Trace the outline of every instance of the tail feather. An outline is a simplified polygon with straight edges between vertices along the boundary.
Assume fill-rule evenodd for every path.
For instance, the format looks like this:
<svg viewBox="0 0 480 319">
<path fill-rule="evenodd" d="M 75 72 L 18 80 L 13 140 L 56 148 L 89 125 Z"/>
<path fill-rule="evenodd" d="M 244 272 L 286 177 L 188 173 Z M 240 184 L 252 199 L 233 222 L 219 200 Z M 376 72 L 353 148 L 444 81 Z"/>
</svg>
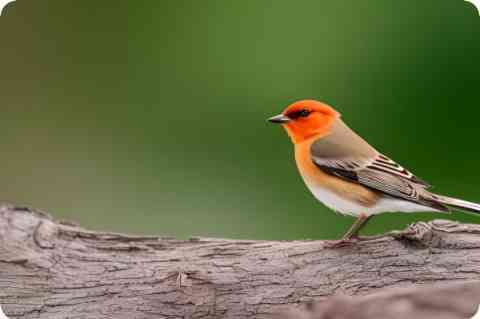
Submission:
<svg viewBox="0 0 480 319">
<path fill-rule="evenodd" d="M 440 203 L 451 207 L 466 211 L 475 213 L 480 214 L 480 204 L 450 197 L 438 195 L 435 195 L 435 200 Z"/>
</svg>

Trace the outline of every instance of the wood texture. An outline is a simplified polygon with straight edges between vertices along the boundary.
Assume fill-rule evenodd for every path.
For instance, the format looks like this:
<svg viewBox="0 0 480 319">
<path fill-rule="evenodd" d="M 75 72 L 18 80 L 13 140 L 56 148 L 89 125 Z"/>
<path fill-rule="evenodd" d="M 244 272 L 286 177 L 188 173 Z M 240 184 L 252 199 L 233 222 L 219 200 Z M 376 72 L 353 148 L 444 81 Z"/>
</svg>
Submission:
<svg viewBox="0 0 480 319">
<path fill-rule="evenodd" d="M 480 315 L 478 308 L 480 296 L 480 285 L 477 281 L 473 283 L 455 284 L 445 285 L 440 283 L 440 287 L 418 288 L 407 288 L 393 289 L 360 297 L 336 296 L 326 301 L 290 310 L 277 317 L 277 319 L 404 319 L 408 318 L 413 319 L 479 319 Z"/>
<path fill-rule="evenodd" d="M 473 313 L 480 298 L 479 288 L 480 272 L 480 226 L 438 220 L 430 223 L 416 223 L 398 234 L 369 239 L 343 248 L 327 249 L 324 241 L 259 241 L 194 238 L 184 241 L 174 239 L 93 232 L 71 225 L 54 222 L 48 215 L 25 208 L 2 206 L 0 210 L 0 301 L 6 314 L 11 318 L 71 319 L 76 318 L 154 319 L 165 318 L 286 318 L 286 311 L 298 318 L 352 318 L 340 312 L 326 316 L 320 312 L 333 307 L 343 312 L 348 302 L 353 309 L 370 309 L 372 300 L 384 300 L 384 305 L 392 304 L 396 294 L 406 294 L 406 299 L 415 302 L 429 299 L 434 293 L 412 288 L 439 282 L 448 287 L 428 289 L 455 289 L 446 303 L 442 301 L 438 305 L 458 305 L 454 313 L 460 317 Z M 355 298 L 337 297 L 311 307 L 315 312 L 302 310 L 305 304 L 326 299 L 333 295 L 349 295 Z M 385 316 L 390 310 L 386 306 L 376 310 L 384 313 L 383 318 L 401 318 Z M 381 297 L 371 297 L 372 292 Z"/>
</svg>

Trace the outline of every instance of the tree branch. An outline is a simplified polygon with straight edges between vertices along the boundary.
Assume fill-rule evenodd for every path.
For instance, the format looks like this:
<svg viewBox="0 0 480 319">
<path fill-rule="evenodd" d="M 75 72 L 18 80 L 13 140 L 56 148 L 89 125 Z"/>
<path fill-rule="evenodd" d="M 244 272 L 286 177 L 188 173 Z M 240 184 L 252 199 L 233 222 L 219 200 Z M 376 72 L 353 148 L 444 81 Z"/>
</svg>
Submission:
<svg viewBox="0 0 480 319">
<path fill-rule="evenodd" d="M 403 319 L 407 318 L 418 319 L 472 319 L 477 312 L 480 301 L 480 282 L 442 285 L 426 288 L 409 288 L 391 289 L 382 292 L 360 297 L 338 296 L 333 297 L 326 301 L 289 310 L 278 316 L 278 319 L 344 319 L 348 318 L 357 319 Z"/>
<path fill-rule="evenodd" d="M 390 236 L 379 237 L 336 249 L 325 249 L 325 241 L 262 241 L 195 238 L 184 241 L 167 238 L 125 235 L 90 231 L 71 225 L 55 222 L 46 214 L 23 208 L 4 206 L 0 208 L 0 302 L 9 318 L 41 319 L 78 318 L 147 318 L 262 318 L 294 308 L 301 311 L 300 305 L 340 294 L 363 297 L 356 299 L 343 299 L 358 307 L 371 301 L 373 297 L 364 295 L 381 292 L 381 288 L 411 287 L 431 283 L 468 283 L 480 279 L 480 226 L 460 224 L 443 220 L 414 224 L 394 238 Z M 457 314 L 473 313 L 480 298 L 478 283 L 473 283 L 467 294 L 456 291 L 449 299 L 452 304 L 457 296 L 466 306 L 456 309 Z M 335 299 L 311 307 L 318 318 L 322 318 L 320 309 L 337 302 L 339 311 L 345 307 Z M 417 300 L 425 291 L 414 292 L 408 291 L 406 299 Z M 378 298 L 388 304 L 394 295 L 388 290 Z M 311 311 L 296 313 L 296 317 L 311 315 Z M 475 301 L 467 295 L 473 291 L 477 292 Z M 331 316 L 327 318 L 351 318 L 347 316 Z M 454 286 L 447 289 L 458 289 Z"/>
</svg>

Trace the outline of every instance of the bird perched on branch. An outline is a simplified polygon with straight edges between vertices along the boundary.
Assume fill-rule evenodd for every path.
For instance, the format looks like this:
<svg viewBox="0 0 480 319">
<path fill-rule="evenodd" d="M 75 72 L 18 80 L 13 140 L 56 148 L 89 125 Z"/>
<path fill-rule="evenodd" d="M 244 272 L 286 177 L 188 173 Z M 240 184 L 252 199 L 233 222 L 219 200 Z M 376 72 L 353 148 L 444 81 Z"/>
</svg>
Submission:
<svg viewBox="0 0 480 319">
<path fill-rule="evenodd" d="M 280 124 L 285 128 L 294 145 L 296 165 L 306 185 L 316 198 L 330 208 L 339 213 L 356 217 L 356 221 L 344 236 L 341 242 L 347 242 L 356 238 L 359 231 L 371 216 L 387 212 L 448 212 L 450 207 L 472 212 L 480 213 L 480 204 L 470 202 L 433 193 L 428 190 L 430 185 L 414 175 L 391 159 L 377 151 L 343 122 L 339 113 L 327 104 L 313 100 L 302 100 L 289 105 L 281 114 L 268 119 L 269 122 Z"/>
</svg>

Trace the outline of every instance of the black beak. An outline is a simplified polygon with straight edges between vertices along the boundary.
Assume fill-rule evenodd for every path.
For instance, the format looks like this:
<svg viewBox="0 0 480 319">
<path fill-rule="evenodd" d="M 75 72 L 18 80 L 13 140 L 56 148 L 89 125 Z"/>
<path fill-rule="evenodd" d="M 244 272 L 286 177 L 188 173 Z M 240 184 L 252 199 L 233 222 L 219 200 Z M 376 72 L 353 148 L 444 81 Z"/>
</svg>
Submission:
<svg viewBox="0 0 480 319">
<path fill-rule="evenodd" d="M 282 114 L 280 114 L 275 116 L 274 116 L 268 119 L 269 122 L 279 124 L 284 124 L 289 122 L 290 120 L 291 122 L 291 118 Z"/>
</svg>

